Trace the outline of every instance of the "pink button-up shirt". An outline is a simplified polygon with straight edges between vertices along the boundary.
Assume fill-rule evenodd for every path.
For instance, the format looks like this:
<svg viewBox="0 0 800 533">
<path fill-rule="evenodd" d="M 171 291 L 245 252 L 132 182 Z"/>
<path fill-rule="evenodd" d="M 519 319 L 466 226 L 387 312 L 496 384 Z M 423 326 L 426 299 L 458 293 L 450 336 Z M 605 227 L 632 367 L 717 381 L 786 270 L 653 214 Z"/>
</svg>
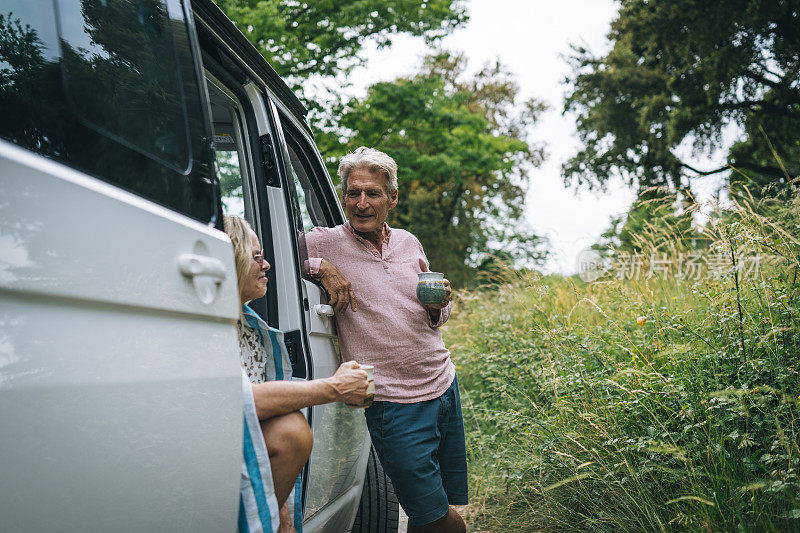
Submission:
<svg viewBox="0 0 800 533">
<path fill-rule="evenodd" d="M 455 369 L 438 328 L 449 318 L 451 305 L 441 310 L 439 320 L 433 324 L 426 308 L 417 300 L 416 291 L 421 260 L 427 269 L 428 262 L 418 238 L 405 230 L 386 228 L 386 237 L 379 252 L 373 244 L 355 233 L 349 223 L 331 228 L 315 228 L 305 236 L 309 259 L 309 272 L 317 274 L 322 258 L 333 264 L 350 280 L 357 303 L 357 311 L 347 310 L 335 316 L 343 359 L 374 366 L 375 400 L 403 403 L 419 402 L 435 398 L 443 394 L 454 380 Z"/>
</svg>

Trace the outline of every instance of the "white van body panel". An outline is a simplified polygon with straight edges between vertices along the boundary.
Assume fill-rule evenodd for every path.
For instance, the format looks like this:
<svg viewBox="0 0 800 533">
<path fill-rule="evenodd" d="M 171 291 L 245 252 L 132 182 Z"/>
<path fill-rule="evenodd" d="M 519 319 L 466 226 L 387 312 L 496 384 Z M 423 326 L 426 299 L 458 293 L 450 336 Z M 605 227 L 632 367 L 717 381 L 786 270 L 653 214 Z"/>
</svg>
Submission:
<svg viewBox="0 0 800 533">
<path fill-rule="evenodd" d="M 6 531 L 230 531 L 236 523 L 241 459 L 241 375 L 235 325 L 239 310 L 231 246 L 225 234 L 122 190 L 0 140 L 0 428 L 0 448 L 3 452 L 1 520 Z M 177 259 L 183 254 L 194 254 L 219 260 L 228 272 L 212 303 L 203 304 L 191 280 L 180 273 Z"/>
</svg>

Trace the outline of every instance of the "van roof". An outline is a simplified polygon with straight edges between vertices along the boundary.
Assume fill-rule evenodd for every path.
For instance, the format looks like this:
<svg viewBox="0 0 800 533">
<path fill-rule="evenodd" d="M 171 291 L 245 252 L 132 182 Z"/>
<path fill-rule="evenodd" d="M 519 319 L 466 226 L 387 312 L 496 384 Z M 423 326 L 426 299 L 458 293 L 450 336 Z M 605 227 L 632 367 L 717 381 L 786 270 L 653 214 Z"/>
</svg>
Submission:
<svg viewBox="0 0 800 533">
<path fill-rule="evenodd" d="M 258 50 L 212 0 L 192 0 L 191 3 L 194 13 L 235 50 L 242 60 L 257 74 L 262 78 L 269 88 L 280 98 L 282 103 L 310 130 L 306 120 L 307 109 L 294 93 Z"/>
</svg>

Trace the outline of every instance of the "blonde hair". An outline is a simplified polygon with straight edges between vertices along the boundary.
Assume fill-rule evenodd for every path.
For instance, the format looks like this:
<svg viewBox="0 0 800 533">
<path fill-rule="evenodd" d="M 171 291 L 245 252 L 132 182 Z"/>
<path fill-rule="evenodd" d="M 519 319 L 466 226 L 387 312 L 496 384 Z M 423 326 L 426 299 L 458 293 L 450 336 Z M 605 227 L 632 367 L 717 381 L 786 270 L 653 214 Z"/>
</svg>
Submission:
<svg viewBox="0 0 800 533">
<path fill-rule="evenodd" d="M 225 215 L 223 221 L 225 231 L 231 240 L 233 245 L 237 278 L 237 283 L 240 300 L 242 299 L 242 291 L 245 278 L 250 266 L 251 256 L 249 246 L 249 233 L 254 231 L 248 222 L 240 217 Z"/>
<path fill-rule="evenodd" d="M 387 179 L 389 196 L 397 190 L 397 165 L 393 158 L 382 152 L 376 149 L 362 146 L 351 153 L 341 158 L 337 173 L 341 179 L 343 196 L 347 191 L 347 184 L 350 173 L 354 170 L 364 168 L 370 171 L 383 174 Z"/>
</svg>

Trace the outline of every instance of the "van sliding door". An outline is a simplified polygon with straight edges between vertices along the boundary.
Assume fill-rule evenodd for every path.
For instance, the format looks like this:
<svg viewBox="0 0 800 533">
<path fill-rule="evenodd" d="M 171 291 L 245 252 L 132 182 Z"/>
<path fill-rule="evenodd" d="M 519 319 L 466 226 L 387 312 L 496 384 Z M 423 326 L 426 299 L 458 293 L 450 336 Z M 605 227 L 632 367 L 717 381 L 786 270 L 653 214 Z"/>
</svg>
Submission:
<svg viewBox="0 0 800 533">
<path fill-rule="evenodd" d="M 0 48 L 0 177 L 0 479 L 4 489 L 0 504 L 0 530 L 11 531 L 229 531 L 235 528 L 241 463 L 241 375 L 235 331 L 238 309 L 235 270 L 229 239 L 215 227 L 219 219 L 216 179 L 208 143 L 207 116 L 193 48 L 193 38 L 180 0 L 101 1 L 65 0 L 49 2 L 6 0 L 0 13 L 0 41 L 18 44 Z"/>
</svg>

